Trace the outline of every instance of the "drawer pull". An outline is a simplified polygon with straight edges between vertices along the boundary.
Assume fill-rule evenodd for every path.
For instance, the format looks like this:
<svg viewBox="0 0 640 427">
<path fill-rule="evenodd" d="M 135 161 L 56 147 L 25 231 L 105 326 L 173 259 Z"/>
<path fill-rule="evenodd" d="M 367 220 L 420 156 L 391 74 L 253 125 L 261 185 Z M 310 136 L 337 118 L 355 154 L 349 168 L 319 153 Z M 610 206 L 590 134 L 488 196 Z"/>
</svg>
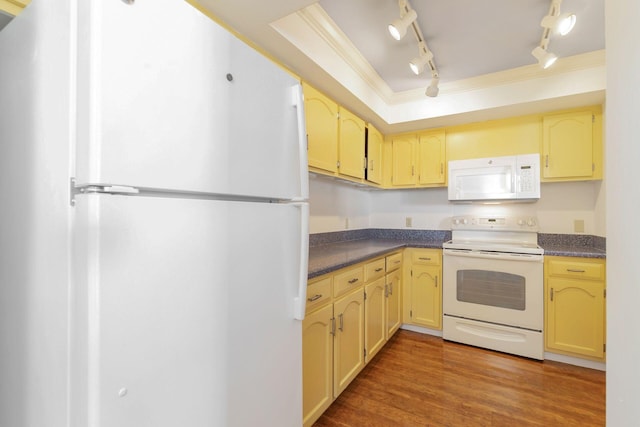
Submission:
<svg viewBox="0 0 640 427">
<path fill-rule="evenodd" d="M 353 284 L 357 282 L 360 279 L 356 278 L 354 278 L 348 281 L 349 284 Z"/>
<path fill-rule="evenodd" d="M 583 273 L 586 271 L 582 269 L 567 269 L 567 272 L 578 273 Z"/>
<path fill-rule="evenodd" d="M 379 272 L 383 270 L 383 268 L 379 268 L 375 269 L 375 272 Z"/>
<path fill-rule="evenodd" d="M 431 261 L 431 258 L 429 257 L 419 257 L 420 260 Z"/>
<path fill-rule="evenodd" d="M 400 260 L 396 260 L 395 262 L 394 260 L 394 264 L 399 264 L 400 262 Z"/>
<path fill-rule="evenodd" d="M 308 301 L 311 302 L 315 301 L 321 298 L 322 296 L 322 294 L 317 294 L 313 296 L 308 298 Z"/>
</svg>

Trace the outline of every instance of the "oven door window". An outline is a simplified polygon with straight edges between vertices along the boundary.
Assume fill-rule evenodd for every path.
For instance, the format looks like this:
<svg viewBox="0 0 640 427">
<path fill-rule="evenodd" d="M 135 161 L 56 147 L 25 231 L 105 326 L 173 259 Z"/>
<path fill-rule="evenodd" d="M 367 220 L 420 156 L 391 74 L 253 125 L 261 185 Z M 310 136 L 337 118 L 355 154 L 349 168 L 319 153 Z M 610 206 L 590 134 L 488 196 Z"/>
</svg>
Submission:
<svg viewBox="0 0 640 427">
<path fill-rule="evenodd" d="M 526 306 L 526 288 L 525 277 L 518 275 L 502 272 L 472 269 L 457 271 L 456 295 L 457 301 L 524 311 Z"/>
</svg>

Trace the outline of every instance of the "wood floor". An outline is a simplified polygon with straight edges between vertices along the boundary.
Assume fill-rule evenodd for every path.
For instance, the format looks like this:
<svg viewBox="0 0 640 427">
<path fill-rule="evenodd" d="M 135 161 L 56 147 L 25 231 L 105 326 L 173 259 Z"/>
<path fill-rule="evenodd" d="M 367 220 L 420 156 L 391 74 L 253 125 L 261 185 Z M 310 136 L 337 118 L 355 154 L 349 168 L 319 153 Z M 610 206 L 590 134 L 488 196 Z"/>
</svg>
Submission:
<svg viewBox="0 0 640 427">
<path fill-rule="evenodd" d="M 605 426 L 605 372 L 549 361 L 542 362 L 444 341 L 440 338 L 408 331 L 400 330 L 396 334 L 314 425 L 315 427 L 332 426 L 382 427 L 403 426 L 411 427 L 418 426 Z"/>
</svg>

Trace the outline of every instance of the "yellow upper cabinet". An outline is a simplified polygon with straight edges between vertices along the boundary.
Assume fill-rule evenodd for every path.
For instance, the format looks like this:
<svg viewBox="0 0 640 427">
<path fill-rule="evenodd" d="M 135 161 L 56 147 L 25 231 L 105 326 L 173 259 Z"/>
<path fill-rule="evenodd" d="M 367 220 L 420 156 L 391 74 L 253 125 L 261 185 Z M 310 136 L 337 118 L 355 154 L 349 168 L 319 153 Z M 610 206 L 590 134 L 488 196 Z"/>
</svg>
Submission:
<svg viewBox="0 0 640 427">
<path fill-rule="evenodd" d="M 338 158 L 338 105 L 334 102 L 312 87 L 303 83 L 303 87 L 305 102 L 305 110 L 308 147 L 308 159 L 309 167 L 318 169 L 329 172 L 337 172 Z"/>
<path fill-rule="evenodd" d="M 601 135 L 600 124 L 596 122 L 596 114 L 589 110 L 556 114 L 543 117 L 542 154 L 542 179 L 547 180 L 571 180 L 602 179 Z"/>
<path fill-rule="evenodd" d="M 391 143 L 392 147 L 392 180 L 391 184 L 394 186 L 413 186 L 417 183 L 415 172 L 415 149 L 417 142 L 415 135 L 401 135 L 393 138 Z"/>
<path fill-rule="evenodd" d="M 445 171 L 446 157 L 446 151 L 445 130 L 439 130 L 435 131 L 422 133 L 418 137 L 418 156 L 419 161 L 418 176 L 418 184 L 423 185 L 439 184 L 442 185 L 446 183 L 446 175 Z"/>
<path fill-rule="evenodd" d="M 365 122 L 354 114 L 344 108 L 339 107 L 339 165 L 338 170 L 339 174 L 355 178 L 364 178 L 365 160 Z"/>
<path fill-rule="evenodd" d="M 369 124 L 367 128 L 367 137 L 366 154 L 367 158 L 366 167 L 366 180 L 378 184 L 382 184 L 383 176 L 383 160 L 382 156 L 383 144 L 383 136 L 376 128 Z"/>
<path fill-rule="evenodd" d="M 29 4 L 31 0 L 0 0 L 0 12 L 4 12 L 8 14 L 13 16 L 17 16 L 23 9 L 25 7 Z"/>
</svg>

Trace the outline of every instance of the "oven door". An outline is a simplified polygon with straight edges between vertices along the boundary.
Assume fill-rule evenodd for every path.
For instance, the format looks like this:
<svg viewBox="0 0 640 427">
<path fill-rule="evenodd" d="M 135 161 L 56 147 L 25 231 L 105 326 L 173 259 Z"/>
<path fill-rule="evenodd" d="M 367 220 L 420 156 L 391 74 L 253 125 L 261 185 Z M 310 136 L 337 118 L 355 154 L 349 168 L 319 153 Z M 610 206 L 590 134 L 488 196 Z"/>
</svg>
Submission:
<svg viewBox="0 0 640 427">
<path fill-rule="evenodd" d="M 539 331 L 543 330 L 543 256 L 534 254 L 519 254 L 453 249 L 443 249 L 443 314 L 446 315 Z"/>
</svg>

